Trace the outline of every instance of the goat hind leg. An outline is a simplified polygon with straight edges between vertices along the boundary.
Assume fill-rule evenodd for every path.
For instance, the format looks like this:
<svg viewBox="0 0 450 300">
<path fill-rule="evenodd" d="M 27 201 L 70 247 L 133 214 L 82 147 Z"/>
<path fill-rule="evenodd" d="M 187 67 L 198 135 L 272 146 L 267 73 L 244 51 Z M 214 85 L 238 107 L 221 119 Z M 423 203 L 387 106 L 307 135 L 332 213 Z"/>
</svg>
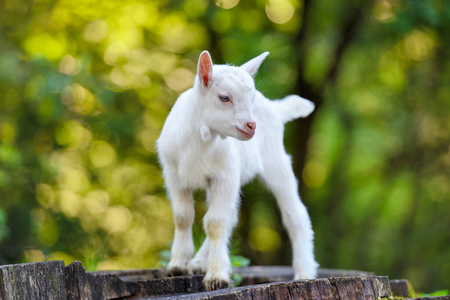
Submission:
<svg viewBox="0 0 450 300">
<path fill-rule="evenodd" d="M 209 246 L 210 248 L 208 236 L 206 237 L 203 243 L 198 251 L 195 255 L 193 259 L 189 262 L 188 267 L 190 275 L 191 274 L 205 274 L 207 270 L 207 265 L 209 253 Z"/>
<path fill-rule="evenodd" d="M 298 193 L 298 184 L 292 169 L 290 158 L 286 153 L 271 156 L 264 167 L 263 179 L 268 187 L 274 195 L 276 199 L 282 215 L 283 222 L 287 230 L 291 240 L 293 251 L 293 266 L 295 275 L 294 279 L 308 279 L 316 277 L 318 265 L 314 259 L 313 240 L 313 232 L 310 219 L 306 208 L 302 202 Z"/>
</svg>

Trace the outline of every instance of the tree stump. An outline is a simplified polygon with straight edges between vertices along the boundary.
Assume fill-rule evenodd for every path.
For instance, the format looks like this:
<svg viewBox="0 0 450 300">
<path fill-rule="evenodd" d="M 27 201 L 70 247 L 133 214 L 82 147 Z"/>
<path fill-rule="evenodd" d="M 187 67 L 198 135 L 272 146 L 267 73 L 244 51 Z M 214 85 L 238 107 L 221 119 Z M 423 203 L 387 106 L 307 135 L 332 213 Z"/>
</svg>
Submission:
<svg viewBox="0 0 450 300">
<path fill-rule="evenodd" d="M 391 281 L 385 276 L 376 276 L 370 273 L 358 271 L 329 270 L 323 269 L 319 270 L 319 279 L 292 281 L 293 273 L 292 268 L 281 266 L 257 266 L 237 268 L 233 270 L 243 277 L 243 286 L 213 291 L 206 291 L 202 281 L 204 275 L 196 275 L 172 277 L 166 277 L 164 270 L 156 269 L 98 272 L 86 272 L 85 268 L 77 261 L 65 267 L 62 261 L 45 262 L 0 266 L 0 299 L 94 299 L 209 299 L 321 299 L 368 299 L 372 300 L 385 299 L 392 299 L 392 295 L 406 297 L 410 295 L 407 281 L 403 280 Z M 444 300 L 450 300 L 450 296 L 423 299 Z"/>
</svg>

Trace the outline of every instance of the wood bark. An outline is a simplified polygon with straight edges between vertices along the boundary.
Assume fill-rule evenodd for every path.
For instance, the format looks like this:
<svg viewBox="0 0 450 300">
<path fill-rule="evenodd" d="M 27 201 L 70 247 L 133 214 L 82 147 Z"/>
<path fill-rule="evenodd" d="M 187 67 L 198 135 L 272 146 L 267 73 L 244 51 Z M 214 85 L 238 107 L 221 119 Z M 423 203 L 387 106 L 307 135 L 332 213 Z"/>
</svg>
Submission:
<svg viewBox="0 0 450 300">
<path fill-rule="evenodd" d="M 98 272 L 88 273 L 78 260 L 66 267 L 65 276 L 65 284 L 67 291 L 67 300 L 84 299 L 114 299 L 132 296 L 136 294 L 136 284 L 133 282 L 128 282 L 121 279 L 115 274 L 112 272 Z"/>
<path fill-rule="evenodd" d="M 390 283 L 392 293 L 397 296 L 406 298 L 410 297 L 414 297 L 414 291 L 411 284 L 410 284 L 408 280 L 403 279 L 401 280 L 391 280 Z"/>
<path fill-rule="evenodd" d="M 8 265 L 0 266 L 0 299 L 13 300 L 21 300 L 50 299 L 61 300 L 66 299 L 66 295 L 65 280 L 64 276 L 65 270 L 64 262 L 60 261 L 47 262 L 31 263 L 15 265 Z"/>
</svg>

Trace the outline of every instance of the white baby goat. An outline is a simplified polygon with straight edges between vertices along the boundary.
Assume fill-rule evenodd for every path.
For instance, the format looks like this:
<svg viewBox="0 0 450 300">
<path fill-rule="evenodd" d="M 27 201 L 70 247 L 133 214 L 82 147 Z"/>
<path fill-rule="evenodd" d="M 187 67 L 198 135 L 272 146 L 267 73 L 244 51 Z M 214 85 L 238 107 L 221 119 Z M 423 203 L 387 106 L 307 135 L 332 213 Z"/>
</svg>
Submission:
<svg viewBox="0 0 450 300">
<path fill-rule="evenodd" d="M 290 157 L 286 153 L 283 145 L 284 125 L 288 121 L 309 115 L 314 109 L 314 103 L 295 95 L 288 96 L 280 101 L 269 101 L 256 89 L 253 78 L 260 65 L 269 53 L 266 52 L 239 67 L 227 65 L 213 65 L 209 52 L 205 51 L 199 56 L 198 73 L 193 87 L 180 95 L 167 118 L 157 143 L 157 148 L 162 165 L 166 186 L 173 210 L 175 226 L 175 231 L 168 270 L 171 275 L 206 272 L 204 283 L 207 289 L 217 289 L 227 287 L 231 282 L 231 265 L 228 254 L 228 241 L 238 220 L 238 212 L 240 187 L 258 175 L 273 193 L 281 210 L 283 221 L 292 242 L 295 279 L 314 278 L 318 267 L 313 255 L 313 233 L 308 213 L 297 192 L 297 181 L 292 170 Z M 194 205 L 192 193 L 197 189 L 205 189 L 207 193 L 208 210 L 203 220 L 206 239 L 193 259 L 194 250 L 191 228 L 194 220 Z"/>
</svg>

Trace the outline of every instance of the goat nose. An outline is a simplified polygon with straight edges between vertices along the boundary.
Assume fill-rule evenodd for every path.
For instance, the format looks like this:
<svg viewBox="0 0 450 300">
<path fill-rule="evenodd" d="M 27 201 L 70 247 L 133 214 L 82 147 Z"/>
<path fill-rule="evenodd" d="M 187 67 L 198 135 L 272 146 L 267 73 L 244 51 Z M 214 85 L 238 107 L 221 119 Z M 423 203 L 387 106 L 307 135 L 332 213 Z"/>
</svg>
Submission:
<svg viewBox="0 0 450 300">
<path fill-rule="evenodd" d="M 254 122 L 248 122 L 246 125 L 248 129 L 252 130 L 253 132 L 256 128 L 256 123 Z"/>
</svg>

